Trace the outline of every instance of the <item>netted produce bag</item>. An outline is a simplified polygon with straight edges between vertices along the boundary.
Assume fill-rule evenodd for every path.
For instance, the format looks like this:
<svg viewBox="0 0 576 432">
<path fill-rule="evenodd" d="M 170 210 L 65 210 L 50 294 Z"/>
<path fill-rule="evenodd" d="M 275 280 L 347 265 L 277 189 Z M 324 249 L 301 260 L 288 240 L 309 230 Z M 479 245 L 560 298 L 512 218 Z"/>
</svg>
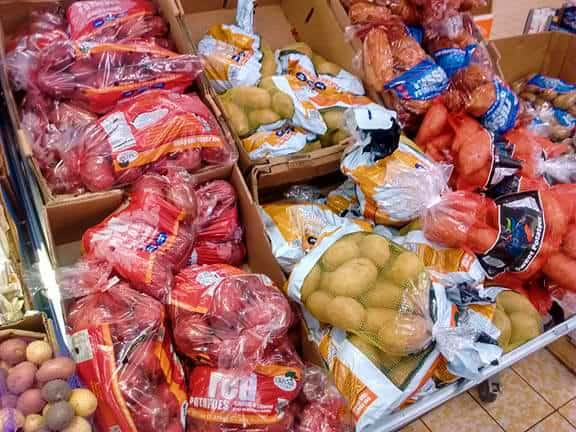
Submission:
<svg viewBox="0 0 576 432">
<path fill-rule="evenodd" d="M 202 71 L 203 67 L 200 58 L 191 54 L 181 55 L 166 48 L 162 40 L 148 38 L 117 42 L 105 42 L 89 41 L 77 42 L 69 41 L 52 43 L 41 51 L 34 80 L 39 89 L 51 97 L 70 99 L 79 103 L 95 113 L 105 113 L 112 109 L 118 101 L 155 89 L 163 89 L 181 93 L 189 86 Z"/>
<path fill-rule="evenodd" d="M 173 281 L 173 274 L 185 265 L 190 256 L 194 244 L 195 220 L 197 216 L 197 205 L 193 181 L 184 173 L 175 173 L 169 180 L 146 176 L 136 185 L 127 205 L 121 207 L 102 222 L 86 231 L 82 238 L 82 247 L 87 258 L 108 263 L 119 276 L 128 281 L 135 288 L 163 302 L 167 301 Z"/>
<path fill-rule="evenodd" d="M 60 145 L 62 161 L 53 169 L 58 182 L 54 186 L 61 186 L 55 192 L 61 193 L 84 189 L 95 192 L 131 184 L 146 172 L 166 173 L 169 168 L 178 168 L 194 172 L 207 165 L 231 164 L 237 156 L 236 151 L 229 147 L 214 116 L 198 96 L 193 94 L 183 95 L 164 90 L 153 90 L 119 103 L 112 112 L 81 127 L 67 130 Z"/>
<path fill-rule="evenodd" d="M 129 39 L 154 37 L 164 35 L 167 31 L 167 26 L 163 19 L 158 15 L 155 5 L 150 1 L 146 0 L 89 0 L 87 1 L 75 1 L 67 8 L 67 18 L 69 25 L 69 33 L 72 40 L 84 40 L 117 41 Z"/>
<path fill-rule="evenodd" d="M 295 415 L 298 411 L 295 402 L 301 392 L 304 366 L 295 351 L 286 340 L 266 349 L 256 364 L 250 367 L 236 368 L 221 368 L 206 366 L 196 366 L 189 374 L 187 432 L 281 432 L 293 430 Z"/>
<path fill-rule="evenodd" d="M 162 304 L 150 297 L 131 288 L 129 284 L 116 278 L 107 279 L 110 269 L 103 267 L 81 267 L 70 268 L 60 285 L 64 299 L 68 298 L 67 310 L 67 320 L 79 377 L 98 398 L 98 406 L 94 419 L 99 430 L 143 431 L 150 432 L 159 430 L 184 431 L 183 415 L 186 404 L 186 386 L 184 372 L 175 354 L 165 324 L 165 312 Z"/>
<path fill-rule="evenodd" d="M 318 203 L 291 201 L 281 201 L 263 205 L 258 209 L 264 223 L 267 235 L 271 243 L 273 255 L 285 272 L 290 273 L 295 265 L 314 247 L 325 237 L 332 234 L 348 224 L 354 224 L 370 232 L 372 228 L 369 222 L 341 217 L 334 213 L 328 206 Z"/>
<path fill-rule="evenodd" d="M 363 46 L 357 62 L 361 67 L 366 82 L 375 90 L 381 93 L 387 106 L 398 112 L 400 122 L 406 130 L 416 130 L 422 115 L 426 113 L 432 102 L 447 89 L 448 79 L 443 69 L 434 62 L 412 36 L 401 20 L 382 12 L 388 9 L 369 3 L 357 3 L 349 12 L 352 26 L 346 30 L 348 34 L 360 38 Z M 354 13 L 357 9 L 361 9 L 359 13 Z"/>
<path fill-rule="evenodd" d="M 429 171 L 435 169 L 435 163 L 420 151 L 408 138 L 400 135 L 395 113 L 380 107 L 356 108 L 346 111 L 346 123 L 352 136 L 352 143 L 343 154 L 340 167 L 342 172 L 355 183 L 357 196 L 363 216 L 379 224 L 401 226 L 417 218 L 419 214 L 403 204 L 405 198 L 403 189 L 395 186 L 394 179 L 402 173 L 413 171 Z"/>
<path fill-rule="evenodd" d="M 206 73 L 212 85 L 217 92 L 222 93 L 237 86 L 256 86 L 262 77 L 264 56 L 261 38 L 254 30 L 254 0 L 240 0 L 237 5 L 236 22 L 231 25 L 223 24 L 211 26 L 207 33 L 198 43 L 198 53 L 204 59 L 206 66 Z M 268 49 L 266 50 L 267 62 L 274 62 L 273 53 Z"/>
<path fill-rule="evenodd" d="M 268 348 L 285 337 L 292 322 L 292 312 L 287 300 L 266 276 L 246 273 L 245 271 L 223 264 L 205 266 L 191 266 L 179 272 L 175 279 L 175 284 L 170 297 L 170 311 L 176 348 L 196 364 L 219 368 L 248 369 L 258 364 L 265 356 Z"/>
</svg>

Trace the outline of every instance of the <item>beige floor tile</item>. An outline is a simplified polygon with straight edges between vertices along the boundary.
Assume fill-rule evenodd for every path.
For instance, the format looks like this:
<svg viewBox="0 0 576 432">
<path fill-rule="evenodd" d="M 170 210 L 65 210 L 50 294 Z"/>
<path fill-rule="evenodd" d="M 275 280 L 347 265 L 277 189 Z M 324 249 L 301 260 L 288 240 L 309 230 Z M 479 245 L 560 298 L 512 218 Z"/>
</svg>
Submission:
<svg viewBox="0 0 576 432">
<path fill-rule="evenodd" d="M 404 428 L 399 432 L 429 432 L 429 429 L 425 426 L 423 422 L 419 420 L 417 420 Z"/>
<path fill-rule="evenodd" d="M 545 399 L 555 408 L 559 408 L 575 397 L 576 397 L 576 376 L 554 357 L 551 353 L 544 349 L 537 352 L 513 366 L 513 369 L 523 378 Z"/>
<path fill-rule="evenodd" d="M 554 414 L 548 417 L 540 423 L 528 431 L 530 432 L 576 432 L 576 428 L 575 428 L 566 420 L 558 413 L 554 413 Z"/>
<path fill-rule="evenodd" d="M 467 392 L 465 394 L 453 399 L 425 416 L 421 419 L 428 428 L 433 432 L 502 432 L 503 430 L 482 408 Z"/>
<path fill-rule="evenodd" d="M 553 407 L 549 404 L 540 396 L 518 375 L 513 370 L 509 369 L 500 374 L 500 378 L 502 386 L 502 392 L 494 403 L 485 403 L 480 401 L 477 388 L 470 392 L 472 395 L 497 422 L 501 426 L 508 432 L 523 432 L 539 422 L 554 411 Z"/>
<path fill-rule="evenodd" d="M 566 418 L 572 425 L 576 427 L 576 399 L 573 399 L 573 400 L 559 409 L 560 414 Z"/>
</svg>

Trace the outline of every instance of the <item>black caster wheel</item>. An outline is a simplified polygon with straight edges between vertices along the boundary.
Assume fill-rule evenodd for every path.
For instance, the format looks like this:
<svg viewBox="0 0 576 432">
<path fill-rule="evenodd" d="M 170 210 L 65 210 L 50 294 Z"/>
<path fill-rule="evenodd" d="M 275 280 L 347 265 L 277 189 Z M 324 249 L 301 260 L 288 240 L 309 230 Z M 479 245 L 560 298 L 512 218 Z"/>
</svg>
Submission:
<svg viewBox="0 0 576 432">
<path fill-rule="evenodd" d="M 496 401 L 498 397 L 502 390 L 501 384 L 498 376 L 496 375 L 481 383 L 478 387 L 479 395 L 480 399 L 484 402 L 489 403 Z"/>
</svg>

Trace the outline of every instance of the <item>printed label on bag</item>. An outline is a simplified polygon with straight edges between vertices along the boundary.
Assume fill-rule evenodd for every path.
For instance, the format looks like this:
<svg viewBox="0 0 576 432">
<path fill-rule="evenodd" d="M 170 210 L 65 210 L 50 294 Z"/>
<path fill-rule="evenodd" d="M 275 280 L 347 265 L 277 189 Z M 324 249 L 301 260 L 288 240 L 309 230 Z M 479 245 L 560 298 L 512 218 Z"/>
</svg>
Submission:
<svg viewBox="0 0 576 432">
<path fill-rule="evenodd" d="M 551 89 L 559 93 L 566 93 L 571 92 L 576 90 L 576 85 L 572 85 L 560 79 L 556 78 L 549 77 L 537 74 L 533 77 L 526 83 L 529 85 L 533 85 L 539 87 L 543 89 Z"/>
<path fill-rule="evenodd" d="M 514 126 L 519 112 L 520 107 L 518 98 L 514 92 L 499 79 L 495 79 L 494 82 L 496 98 L 494 102 L 487 112 L 481 118 L 481 122 L 487 129 L 496 134 L 503 134 Z"/>
<path fill-rule="evenodd" d="M 478 255 L 479 260 L 489 277 L 494 277 L 503 272 L 522 272 L 526 270 L 538 255 L 543 243 L 545 232 L 545 224 L 542 204 L 538 192 L 525 192 L 502 197 L 496 200 L 499 217 L 499 235 L 496 243 L 485 255 Z"/>
<path fill-rule="evenodd" d="M 433 53 L 432 55 L 437 63 L 446 73 L 449 79 L 450 78 L 461 69 L 467 68 L 472 59 L 473 54 L 477 47 L 477 44 L 470 44 L 465 49 L 459 48 L 449 48 L 441 49 Z"/>
<path fill-rule="evenodd" d="M 489 188 L 500 183 L 506 178 L 511 176 L 518 172 L 522 167 L 522 162 L 514 159 L 515 146 L 508 141 L 500 137 L 496 139 L 492 134 L 491 149 L 492 156 L 490 172 L 489 176 L 484 188 Z"/>
<path fill-rule="evenodd" d="M 444 92 L 448 85 L 448 78 L 444 70 L 429 58 L 427 58 L 411 69 L 405 72 L 398 77 L 388 82 L 383 88 L 394 91 L 401 99 L 408 100 L 430 100 L 438 96 Z"/>
<path fill-rule="evenodd" d="M 575 117 L 568 112 L 564 110 L 555 107 L 554 112 L 554 116 L 556 120 L 557 120 L 559 124 L 565 127 L 572 128 L 576 127 L 576 117 Z"/>
<path fill-rule="evenodd" d="M 419 44 L 422 44 L 424 39 L 424 31 L 423 27 L 419 26 L 411 25 L 413 26 L 407 26 L 408 31 L 411 37 L 415 39 Z"/>
</svg>

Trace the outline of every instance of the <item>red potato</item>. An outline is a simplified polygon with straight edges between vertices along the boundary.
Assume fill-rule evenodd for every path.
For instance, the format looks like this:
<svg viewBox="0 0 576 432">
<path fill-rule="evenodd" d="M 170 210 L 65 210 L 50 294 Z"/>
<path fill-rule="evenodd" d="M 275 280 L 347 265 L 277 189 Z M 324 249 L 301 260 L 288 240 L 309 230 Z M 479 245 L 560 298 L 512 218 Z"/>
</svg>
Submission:
<svg viewBox="0 0 576 432">
<path fill-rule="evenodd" d="M 556 253 L 549 257 L 543 268 L 544 274 L 563 288 L 576 293 L 576 272 L 573 271 L 576 267 L 576 261 L 563 253 Z"/>
<path fill-rule="evenodd" d="M 25 360 L 26 358 L 26 353 L 27 343 L 21 339 L 15 338 L 13 339 L 9 339 L 5 341 L 0 344 L 0 359 L 1 359 L 10 365 L 15 365 Z"/>
<path fill-rule="evenodd" d="M 76 369 L 76 365 L 74 361 L 67 357 L 57 357 L 59 358 L 50 359 L 43 363 L 36 373 L 36 380 L 40 383 L 45 383 L 57 379 L 67 380 L 74 375 Z"/>
<path fill-rule="evenodd" d="M 442 134 L 448 125 L 448 111 L 445 105 L 437 103 L 432 105 L 426 114 L 415 141 L 417 145 L 424 149 L 426 149 L 430 140 Z"/>
<path fill-rule="evenodd" d="M 571 225 L 568 229 L 566 234 L 564 237 L 562 245 L 562 252 L 571 258 L 576 260 L 576 225 Z"/>
</svg>

